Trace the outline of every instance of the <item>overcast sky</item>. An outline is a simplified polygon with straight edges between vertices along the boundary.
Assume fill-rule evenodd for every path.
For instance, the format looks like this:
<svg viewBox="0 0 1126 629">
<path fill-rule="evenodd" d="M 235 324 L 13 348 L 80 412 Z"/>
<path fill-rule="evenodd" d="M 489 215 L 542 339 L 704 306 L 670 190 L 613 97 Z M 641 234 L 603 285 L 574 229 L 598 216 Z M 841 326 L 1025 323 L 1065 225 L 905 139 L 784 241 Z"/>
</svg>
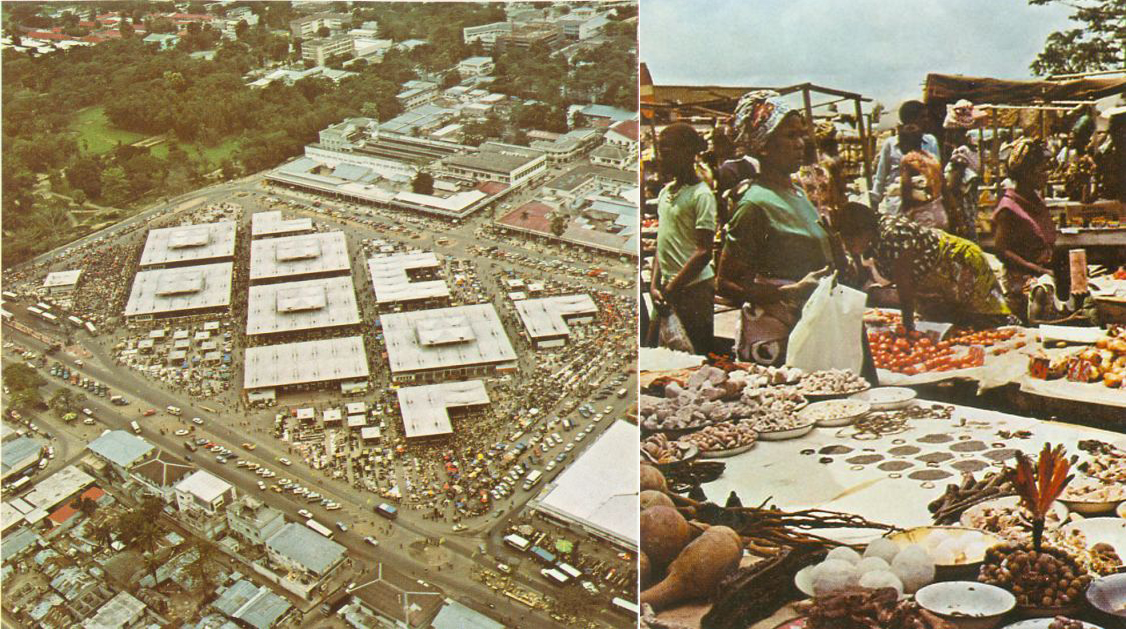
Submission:
<svg viewBox="0 0 1126 629">
<path fill-rule="evenodd" d="M 1024 0 L 640 0 L 640 58 L 647 65 L 656 84 L 768 85 L 781 86 L 807 82 L 872 96 L 894 111 L 901 100 L 921 97 L 923 83 L 928 72 L 1015 79 L 1032 78 L 1029 67 L 1051 32 L 1071 27 L 1066 6 L 1031 6 Z"/>
</svg>

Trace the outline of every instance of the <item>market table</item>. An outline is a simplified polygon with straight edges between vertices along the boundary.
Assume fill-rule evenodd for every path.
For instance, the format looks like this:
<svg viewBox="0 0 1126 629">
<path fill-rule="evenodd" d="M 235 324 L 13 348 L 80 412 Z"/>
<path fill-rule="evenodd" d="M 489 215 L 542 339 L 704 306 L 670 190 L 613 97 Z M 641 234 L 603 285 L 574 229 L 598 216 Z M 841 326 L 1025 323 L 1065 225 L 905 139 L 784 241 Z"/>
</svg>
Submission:
<svg viewBox="0 0 1126 629">
<path fill-rule="evenodd" d="M 977 474 L 1011 460 L 1015 449 L 1034 455 L 1045 443 L 1064 444 L 1069 454 L 1078 454 L 1081 460 L 1088 456 L 1076 447 L 1080 440 L 1097 439 L 1126 449 L 1126 434 L 961 406 L 953 406 L 950 419 L 911 419 L 904 432 L 861 441 L 852 437 L 850 428 L 817 428 L 803 437 L 786 441 L 769 442 L 759 441 L 749 452 L 725 459 L 726 469 L 721 477 L 701 487 L 711 501 L 722 504 L 733 490 L 746 506 L 767 501 L 783 510 L 792 511 L 814 508 L 858 514 L 869 520 L 904 528 L 932 525 L 932 519 L 926 505 L 944 493 L 946 485 L 961 482 L 960 466 Z M 828 529 L 817 533 L 847 543 L 866 543 L 878 535 L 870 530 Z M 677 620 L 693 627 L 706 609 L 706 605 L 690 605 L 659 614 L 660 619 Z M 751 626 L 755 629 L 771 629 L 797 614 L 789 604 L 768 619 Z M 948 476 L 933 480 L 911 479 L 917 472 Z M 1028 430 L 1027 438 L 1001 437 L 1000 430 L 1014 434 Z M 951 454 L 949 459 L 927 465 L 918 457 L 939 458 Z M 850 448 L 848 453 L 830 454 L 841 447 Z M 932 407 L 936 403 L 921 401 L 916 404 Z M 866 463 L 849 462 L 863 456 Z"/>
</svg>

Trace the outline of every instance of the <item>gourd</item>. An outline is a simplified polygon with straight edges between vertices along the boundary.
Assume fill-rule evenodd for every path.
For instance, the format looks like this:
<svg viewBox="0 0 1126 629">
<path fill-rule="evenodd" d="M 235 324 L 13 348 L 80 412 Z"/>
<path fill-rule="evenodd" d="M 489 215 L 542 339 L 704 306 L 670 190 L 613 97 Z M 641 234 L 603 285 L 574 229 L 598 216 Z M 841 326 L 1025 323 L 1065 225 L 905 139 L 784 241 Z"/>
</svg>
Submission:
<svg viewBox="0 0 1126 629">
<path fill-rule="evenodd" d="M 647 588 L 650 584 L 652 576 L 651 564 L 649 558 L 644 552 L 639 552 L 639 581 L 641 589 Z"/>
<path fill-rule="evenodd" d="M 665 491 L 668 487 L 664 477 L 658 469 L 648 464 L 642 464 L 640 471 L 640 488 L 642 491 L 647 490 Z"/>
<path fill-rule="evenodd" d="M 741 537 L 733 530 L 723 526 L 713 526 L 685 548 L 669 567 L 667 577 L 659 583 L 643 591 L 640 597 L 640 604 L 650 604 L 656 610 L 665 609 L 676 603 L 709 595 L 726 575 L 738 566 L 742 553 Z"/>
<path fill-rule="evenodd" d="M 661 571 L 681 552 L 691 539 L 691 534 L 689 525 L 682 515 L 673 507 L 659 505 L 645 509 L 640 515 L 640 529 L 641 549 L 648 557 L 654 570 Z"/>
<path fill-rule="evenodd" d="M 645 490 L 640 493 L 640 504 L 642 511 L 652 506 L 664 506 L 675 507 L 674 502 L 663 492 L 655 490 Z"/>
</svg>

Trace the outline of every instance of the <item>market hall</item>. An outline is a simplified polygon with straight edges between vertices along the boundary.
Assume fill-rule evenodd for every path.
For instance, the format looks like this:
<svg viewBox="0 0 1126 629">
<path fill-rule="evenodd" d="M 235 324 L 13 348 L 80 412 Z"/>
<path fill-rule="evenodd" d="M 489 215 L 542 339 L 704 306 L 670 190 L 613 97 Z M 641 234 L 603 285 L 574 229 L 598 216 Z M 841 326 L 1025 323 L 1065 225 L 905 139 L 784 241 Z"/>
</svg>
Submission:
<svg viewBox="0 0 1126 629">
<path fill-rule="evenodd" d="M 934 74 L 926 76 L 922 97 L 883 113 L 896 123 L 882 132 L 873 100 L 859 93 L 810 83 L 765 87 L 655 85 L 643 64 L 642 391 L 640 402 L 642 481 L 642 626 L 806 628 L 957 626 L 958 613 L 988 616 L 1000 627 L 1037 613 L 1110 626 L 1119 621 L 1093 603 L 1110 588 L 1126 598 L 1121 571 L 1126 525 L 1126 307 L 1126 135 L 1126 80 L 1120 73 L 1053 81 L 1013 81 Z M 955 612 L 917 624 L 939 595 L 953 601 Z M 1002 608 L 985 613 L 974 606 L 991 585 Z M 1030 561 L 1067 579 L 1049 589 Z"/>
</svg>

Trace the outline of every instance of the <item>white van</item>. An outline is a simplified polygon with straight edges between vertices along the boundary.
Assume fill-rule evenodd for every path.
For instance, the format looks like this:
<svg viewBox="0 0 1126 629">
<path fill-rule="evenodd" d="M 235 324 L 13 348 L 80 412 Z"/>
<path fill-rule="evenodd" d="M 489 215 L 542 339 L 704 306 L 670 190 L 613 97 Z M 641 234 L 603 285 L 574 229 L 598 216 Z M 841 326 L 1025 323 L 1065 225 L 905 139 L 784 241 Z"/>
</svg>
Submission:
<svg viewBox="0 0 1126 629">
<path fill-rule="evenodd" d="M 166 411 L 170 414 L 175 416 L 179 416 L 182 414 L 182 410 L 178 407 L 170 405 L 166 407 Z"/>
</svg>

